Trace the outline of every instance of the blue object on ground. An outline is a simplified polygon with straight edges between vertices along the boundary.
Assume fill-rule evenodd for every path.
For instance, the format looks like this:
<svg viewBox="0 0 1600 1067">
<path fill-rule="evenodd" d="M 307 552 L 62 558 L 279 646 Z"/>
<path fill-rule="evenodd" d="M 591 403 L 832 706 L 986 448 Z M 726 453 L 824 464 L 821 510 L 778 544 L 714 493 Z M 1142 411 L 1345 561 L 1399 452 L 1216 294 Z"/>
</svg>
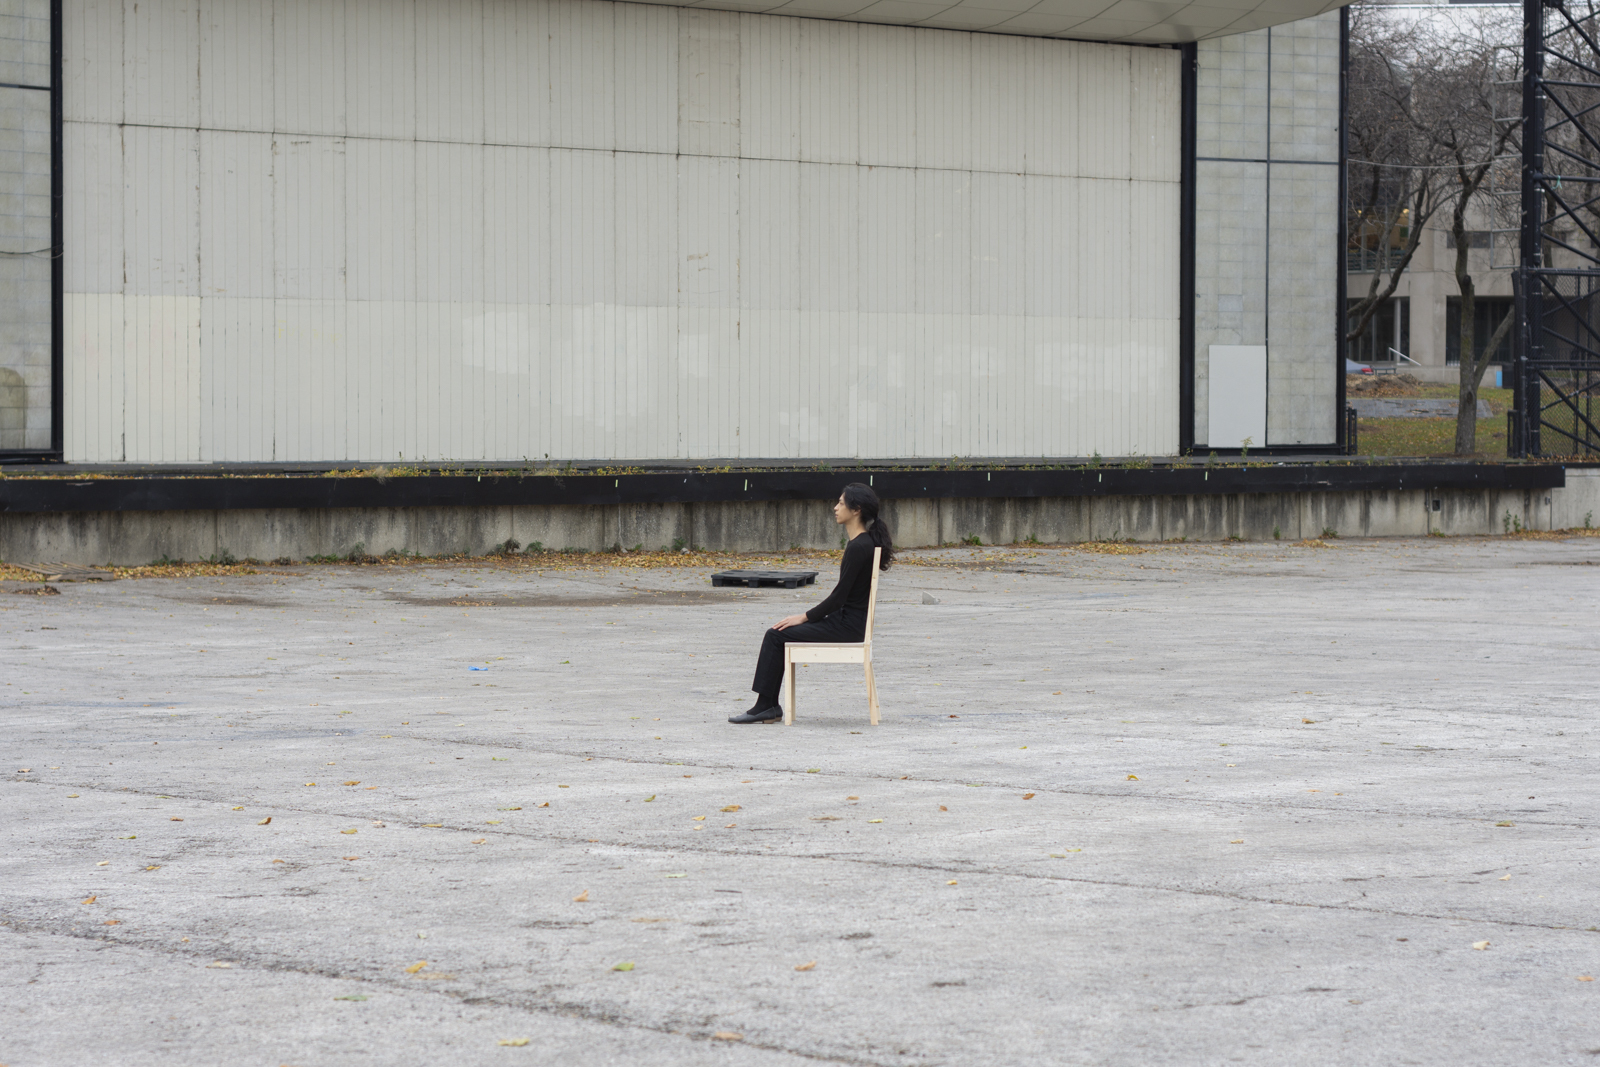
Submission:
<svg viewBox="0 0 1600 1067">
<path fill-rule="evenodd" d="M 485 671 L 489 668 L 485 667 L 472 666 L 468 668 L 471 671 Z"/>
</svg>

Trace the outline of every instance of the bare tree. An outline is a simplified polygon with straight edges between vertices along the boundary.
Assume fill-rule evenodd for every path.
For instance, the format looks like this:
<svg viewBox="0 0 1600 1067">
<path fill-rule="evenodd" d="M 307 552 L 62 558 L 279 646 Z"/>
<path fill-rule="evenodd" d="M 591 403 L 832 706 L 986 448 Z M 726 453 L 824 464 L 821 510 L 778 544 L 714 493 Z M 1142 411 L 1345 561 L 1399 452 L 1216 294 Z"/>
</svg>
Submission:
<svg viewBox="0 0 1600 1067">
<path fill-rule="evenodd" d="M 1417 123 L 1412 104 L 1415 58 L 1425 37 L 1415 22 L 1391 17 L 1381 6 L 1358 4 L 1350 8 L 1348 97 L 1347 102 L 1348 172 L 1347 231 L 1362 260 L 1357 269 L 1372 268 L 1367 292 L 1348 309 L 1346 344 L 1360 338 L 1381 306 L 1392 297 L 1421 243 L 1425 227 L 1439 207 L 1438 192 L 1443 172 L 1436 142 Z"/>
<path fill-rule="evenodd" d="M 1492 179 L 1515 189 L 1521 126 L 1520 110 L 1511 104 L 1521 72 L 1519 25 L 1500 12 L 1464 12 L 1457 8 L 1450 17 L 1436 20 L 1420 38 L 1414 60 L 1419 76 L 1415 78 L 1408 107 L 1418 129 L 1447 161 L 1447 183 L 1438 191 L 1455 247 L 1454 273 L 1459 291 L 1459 380 L 1455 454 L 1466 455 L 1476 452 L 1476 415 L 1478 392 L 1487 366 L 1514 323 L 1514 311 L 1509 311 L 1480 349 L 1475 335 L 1476 287 L 1470 261 L 1474 217 L 1494 216 L 1495 206 L 1485 194 Z"/>
</svg>

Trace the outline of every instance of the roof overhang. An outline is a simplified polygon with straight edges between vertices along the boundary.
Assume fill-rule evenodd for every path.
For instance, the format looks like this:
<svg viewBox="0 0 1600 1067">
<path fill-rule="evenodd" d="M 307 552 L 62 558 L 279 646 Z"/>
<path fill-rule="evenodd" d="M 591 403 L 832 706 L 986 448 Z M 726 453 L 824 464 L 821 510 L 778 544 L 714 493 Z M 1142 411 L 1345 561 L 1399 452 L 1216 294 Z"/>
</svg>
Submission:
<svg viewBox="0 0 1600 1067">
<path fill-rule="evenodd" d="M 767 0 L 687 0 L 648 0 L 669 6 L 989 33 L 1153 45 L 1182 43 L 1251 31 L 1315 16 L 1346 5 L 1352 0 Z"/>
</svg>

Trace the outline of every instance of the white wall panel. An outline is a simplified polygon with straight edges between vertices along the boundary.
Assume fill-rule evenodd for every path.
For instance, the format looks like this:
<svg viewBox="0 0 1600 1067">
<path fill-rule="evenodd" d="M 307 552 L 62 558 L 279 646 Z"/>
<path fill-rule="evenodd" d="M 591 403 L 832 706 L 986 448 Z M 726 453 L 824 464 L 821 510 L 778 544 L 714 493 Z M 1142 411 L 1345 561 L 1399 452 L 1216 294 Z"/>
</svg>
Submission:
<svg viewBox="0 0 1600 1067">
<path fill-rule="evenodd" d="M 346 0 L 273 0 L 274 124 L 275 132 L 335 135 L 346 133 L 346 88 L 351 62 L 347 53 Z"/>
<path fill-rule="evenodd" d="M 260 461 L 272 459 L 271 413 L 276 401 L 269 362 L 236 358 L 238 352 L 271 350 L 273 331 L 273 137 L 269 134 L 202 130 L 199 135 L 198 263 L 200 304 L 199 383 L 200 454 Z"/>
<path fill-rule="evenodd" d="M 616 146 L 620 151 L 674 154 L 677 149 L 678 125 L 678 51 L 674 48 L 663 48 L 660 43 L 677 39 L 678 11 L 667 7 L 650 7 L 638 4 L 618 4 L 615 10 L 616 114 Z"/>
<path fill-rule="evenodd" d="M 614 13 L 618 5 L 599 0 L 556 0 L 550 4 L 550 105 L 552 144 L 565 147 L 610 149 L 616 146 L 616 57 Z"/>
<path fill-rule="evenodd" d="M 123 5 L 103 3 L 96 0 L 62 0 L 62 26 L 63 110 L 66 121 L 117 123 L 123 120 Z"/>
<path fill-rule="evenodd" d="M 1029 40 L 1017 37 L 977 34 L 971 37 L 971 68 L 968 124 L 971 147 L 966 167 L 976 170 L 1022 173 L 1027 166 L 1029 97 L 1030 79 L 1017 73 L 1026 71 L 1032 49 Z"/>
<path fill-rule="evenodd" d="M 125 122 L 143 125 L 195 128 L 199 123 L 199 0 L 122 1 L 124 10 L 123 90 Z"/>
<path fill-rule="evenodd" d="M 1177 440 L 1177 52 L 581 0 L 143 0 L 107 12 L 68 0 L 68 212 L 68 452 L 75 460 L 358 460 L 1046 455 L 1172 452 Z"/>
<path fill-rule="evenodd" d="M 916 165 L 926 168 L 972 168 L 972 35 L 959 33 L 925 33 L 907 30 L 913 41 L 915 99 Z"/>
<path fill-rule="evenodd" d="M 1084 52 L 1093 52 L 1093 46 L 1070 42 L 1058 45 L 1053 42 L 1030 40 L 1025 45 L 1026 62 L 1025 73 L 1028 108 L 1021 120 L 1026 123 L 1026 173 L 1046 175 L 1077 175 L 1080 120 L 1078 109 L 1078 76 Z"/>
<path fill-rule="evenodd" d="M 416 136 L 416 94 L 417 85 L 416 0 L 344 0 L 346 58 L 345 99 L 346 132 L 351 136 L 362 137 L 410 139 Z"/>
<path fill-rule="evenodd" d="M 859 134 L 860 30 L 856 27 L 832 22 L 802 21 L 800 45 L 800 98 L 799 159 L 810 162 L 856 163 L 859 155 Z"/>
<path fill-rule="evenodd" d="M 123 385 L 126 362 L 122 342 L 122 302 L 124 262 L 122 129 L 113 125 L 73 123 L 64 129 L 64 268 L 65 274 L 64 333 L 68 350 L 73 354 L 63 367 L 65 449 L 70 455 L 123 459 Z"/>
<path fill-rule="evenodd" d="M 491 144 L 544 146 L 551 144 L 550 19 L 553 5 L 522 0 L 483 0 L 483 85 L 485 116 L 485 140 Z"/>
<path fill-rule="evenodd" d="M 804 22 L 794 19 L 775 19 L 754 15 L 741 18 L 739 49 L 740 60 L 739 89 L 741 156 L 750 159 L 775 159 L 790 160 L 799 158 L 800 106 L 800 43 Z"/>
<path fill-rule="evenodd" d="M 740 155 L 740 15 L 713 11 L 685 10 L 679 17 L 679 151 L 685 154 L 732 157 Z"/>
<path fill-rule="evenodd" d="M 912 167 L 917 165 L 916 141 L 918 84 L 916 70 L 915 30 L 867 25 L 858 30 L 859 125 L 858 160 L 863 165 Z"/>
<path fill-rule="evenodd" d="M 200 125 L 208 129 L 267 132 L 273 130 L 274 98 L 273 5 L 265 0 L 199 0 L 199 81 Z"/>
<path fill-rule="evenodd" d="M 463 142 L 480 145 L 485 139 L 483 0 L 415 0 L 417 29 L 414 86 L 418 139 Z"/>
</svg>

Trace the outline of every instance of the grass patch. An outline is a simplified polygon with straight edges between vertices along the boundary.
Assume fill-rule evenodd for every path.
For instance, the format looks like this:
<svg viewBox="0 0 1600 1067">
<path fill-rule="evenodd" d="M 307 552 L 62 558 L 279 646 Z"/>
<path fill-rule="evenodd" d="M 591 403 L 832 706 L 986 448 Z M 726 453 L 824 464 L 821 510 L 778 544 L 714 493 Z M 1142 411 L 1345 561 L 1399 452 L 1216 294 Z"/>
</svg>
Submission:
<svg viewBox="0 0 1600 1067">
<path fill-rule="evenodd" d="M 1359 454 L 1365 456 L 1438 456 L 1454 454 L 1456 423 L 1455 418 L 1360 418 L 1358 429 Z M 1481 388 L 1479 398 L 1490 403 L 1491 417 L 1477 419 L 1474 454 L 1480 458 L 1504 458 L 1506 454 L 1506 413 L 1511 404 L 1511 389 Z M 1459 390 L 1455 384 L 1422 385 L 1415 395 L 1425 398 L 1456 399 Z"/>
</svg>

